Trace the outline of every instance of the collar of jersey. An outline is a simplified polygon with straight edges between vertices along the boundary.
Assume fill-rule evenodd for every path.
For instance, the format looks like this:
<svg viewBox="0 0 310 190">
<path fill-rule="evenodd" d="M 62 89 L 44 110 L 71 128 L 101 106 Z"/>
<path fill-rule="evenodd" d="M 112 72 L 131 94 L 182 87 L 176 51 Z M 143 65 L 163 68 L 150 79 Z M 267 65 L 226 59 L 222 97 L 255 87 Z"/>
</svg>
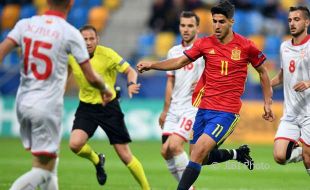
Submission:
<svg viewBox="0 0 310 190">
<path fill-rule="evenodd" d="M 60 17 L 64 19 L 65 19 L 65 14 L 59 11 L 53 10 L 49 10 L 45 12 L 44 15 L 51 15 Z"/>
<path fill-rule="evenodd" d="M 310 35 L 309 34 L 298 44 L 293 44 L 293 40 L 292 38 L 291 42 L 293 46 L 297 46 L 305 44 L 309 39 L 310 41 Z"/>
</svg>

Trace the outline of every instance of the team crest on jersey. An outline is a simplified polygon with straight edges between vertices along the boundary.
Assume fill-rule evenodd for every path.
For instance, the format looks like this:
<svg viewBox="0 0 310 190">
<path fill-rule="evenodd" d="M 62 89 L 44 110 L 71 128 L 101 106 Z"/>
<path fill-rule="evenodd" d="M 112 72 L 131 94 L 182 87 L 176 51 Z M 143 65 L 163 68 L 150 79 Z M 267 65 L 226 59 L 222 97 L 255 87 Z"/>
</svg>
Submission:
<svg viewBox="0 0 310 190">
<path fill-rule="evenodd" d="M 232 60 L 240 60 L 241 50 L 239 50 L 236 46 L 235 49 L 232 50 L 231 57 Z"/>
</svg>

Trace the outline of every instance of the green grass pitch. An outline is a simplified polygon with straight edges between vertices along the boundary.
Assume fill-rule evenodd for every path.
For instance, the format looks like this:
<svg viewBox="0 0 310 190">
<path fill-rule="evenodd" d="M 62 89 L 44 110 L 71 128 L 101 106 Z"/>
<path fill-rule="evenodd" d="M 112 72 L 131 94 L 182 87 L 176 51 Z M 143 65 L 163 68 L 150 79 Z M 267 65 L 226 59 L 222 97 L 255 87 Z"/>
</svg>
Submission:
<svg viewBox="0 0 310 190">
<path fill-rule="evenodd" d="M 250 145 L 252 149 L 251 153 L 256 163 L 256 168 L 251 172 L 243 166 L 234 161 L 230 161 L 225 163 L 203 167 L 201 174 L 195 184 L 197 190 L 310 190 L 309 181 L 309 177 L 304 168 L 302 163 L 293 164 L 282 166 L 275 164 L 272 157 L 272 145 Z M 98 186 L 95 176 L 95 170 L 91 163 L 84 159 L 75 156 L 69 149 L 67 140 L 63 140 L 61 146 L 59 170 L 58 168 L 60 190 L 94 190 L 98 189 L 115 190 L 138 190 L 139 186 L 130 174 L 129 171 L 118 158 L 113 149 L 106 140 L 96 140 L 90 141 L 90 145 L 98 152 L 103 152 L 106 156 L 106 169 L 108 176 L 107 183 L 103 186 Z M 176 189 L 177 184 L 175 180 L 169 173 L 163 160 L 160 155 L 160 141 L 138 141 L 130 144 L 133 152 L 143 165 L 148 178 L 153 190 L 172 190 Z M 24 150 L 19 139 L 5 138 L 0 138 L 0 190 L 7 190 L 15 179 L 23 173 L 30 170 L 31 156 L 28 152 Z M 238 146 L 239 145 L 224 144 L 221 148 L 229 148 Z"/>
</svg>

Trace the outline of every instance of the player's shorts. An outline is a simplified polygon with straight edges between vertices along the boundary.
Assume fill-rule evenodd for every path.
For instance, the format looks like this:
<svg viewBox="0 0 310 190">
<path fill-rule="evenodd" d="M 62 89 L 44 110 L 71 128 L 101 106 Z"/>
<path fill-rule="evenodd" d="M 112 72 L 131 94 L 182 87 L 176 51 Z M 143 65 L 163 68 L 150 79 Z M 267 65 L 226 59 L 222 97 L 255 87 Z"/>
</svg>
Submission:
<svg viewBox="0 0 310 190">
<path fill-rule="evenodd" d="M 295 142 L 296 144 L 299 140 L 300 141 L 305 144 L 305 145 L 310 146 L 310 117 L 308 116 L 300 116 L 296 117 L 284 117 L 282 118 L 275 136 L 275 140 L 280 139 L 284 139 Z"/>
<path fill-rule="evenodd" d="M 39 108 L 30 106 L 25 106 L 17 104 L 17 117 L 20 124 L 20 133 L 23 145 L 27 149 L 31 151 L 33 155 L 37 156 L 41 156 L 43 155 L 55 158 L 57 155 L 59 149 L 59 145 L 61 138 L 61 130 L 62 106 L 58 108 L 52 109 L 54 108 L 47 108 L 43 106 Z"/>
<path fill-rule="evenodd" d="M 76 129 L 80 129 L 86 132 L 89 138 L 91 138 L 95 132 L 99 125 L 103 130 L 104 130 L 109 139 L 110 144 L 125 144 L 131 142 L 131 139 L 125 124 L 124 115 L 121 110 L 118 100 L 116 98 L 104 106 L 100 104 L 93 104 L 85 103 L 80 101 L 80 103 L 75 114 L 75 118 L 72 130 Z"/>
<path fill-rule="evenodd" d="M 189 142 L 194 145 L 202 134 L 206 134 L 212 138 L 217 144 L 217 146 L 220 146 L 233 131 L 240 117 L 238 114 L 231 113 L 212 110 L 203 109 L 199 109 L 196 116 L 195 121 L 193 128 L 193 139 Z"/>
<path fill-rule="evenodd" d="M 172 106 L 171 106 L 167 114 L 163 128 L 162 135 L 168 135 L 175 134 L 181 137 L 182 138 L 186 141 L 190 140 L 190 136 L 193 124 L 194 124 L 195 118 L 197 112 L 197 108 L 193 107 L 188 107 L 190 108 L 179 110 L 181 109 L 177 109 Z"/>
</svg>

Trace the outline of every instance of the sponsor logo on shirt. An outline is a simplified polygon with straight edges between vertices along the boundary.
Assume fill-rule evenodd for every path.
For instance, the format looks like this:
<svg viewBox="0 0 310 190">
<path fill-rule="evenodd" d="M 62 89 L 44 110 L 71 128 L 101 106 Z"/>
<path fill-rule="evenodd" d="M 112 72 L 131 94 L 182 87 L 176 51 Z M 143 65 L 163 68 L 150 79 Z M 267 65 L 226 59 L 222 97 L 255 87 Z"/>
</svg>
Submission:
<svg viewBox="0 0 310 190">
<path fill-rule="evenodd" d="M 210 54 L 215 54 L 215 50 L 213 49 L 208 52 Z"/>
</svg>

